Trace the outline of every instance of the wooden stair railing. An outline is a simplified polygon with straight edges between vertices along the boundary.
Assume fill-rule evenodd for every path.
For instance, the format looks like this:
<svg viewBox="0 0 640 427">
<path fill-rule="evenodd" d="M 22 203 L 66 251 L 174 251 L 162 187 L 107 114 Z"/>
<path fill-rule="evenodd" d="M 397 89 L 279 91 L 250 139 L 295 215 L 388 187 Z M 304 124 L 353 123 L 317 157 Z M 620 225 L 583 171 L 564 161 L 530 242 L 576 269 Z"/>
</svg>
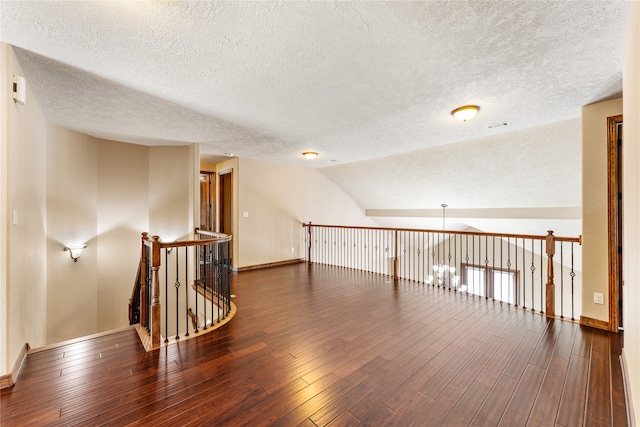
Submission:
<svg viewBox="0 0 640 427">
<path fill-rule="evenodd" d="M 460 231 L 325 225 L 309 223 L 303 225 L 303 237 L 306 249 L 306 261 L 366 271 L 386 276 L 396 282 L 400 279 L 445 287 L 452 291 L 461 292 L 507 303 L 551 317 L 576 319 L 576 293 L 581 292 L 581 269 L 574 261 L 575 256 L 580 256 L 581 237 L 556 237 L 551 230 L 545 235 L 533 235 Z M 474 279 L 473 274 L 482 283 L 480 287 L 468 286 Z M 502 276 L 508 276 L 507 285 L 503 287 Z M 500 284 L 493 283 L 495 277 L 500 277 Z"/>
<path fill-rule="evenodd" d="M 161 242 L 158 236 L 149 237 L 149 233 L 142 233 L 141 242 L 141 256 L 129 304 L 129 323 L 141 325 L 138 330 L 147 350 L 151 349 L 170 342 L 169 336 L 175 336 L 175 340 L 190 336 L 190 333 L 212 330 L 215 323 L 221 324 L 231 318 L 235 310 L 231 302 L 230 285 L 231 256 L 230 249 L 231 236 L 217 233 L 206 232 L 195 229 L 195 239 L 172 242 Z M 193 288 L 189 290 L 187 283 L 193 283 Z M 173 312 L 170 317 L 169 310 L 170 304 Z M 179 331 L 184 329 L 185 333 L 181 335 Z M 172 276 L 175 280 L 169 278 L 170 271 Z"/>
</svg>

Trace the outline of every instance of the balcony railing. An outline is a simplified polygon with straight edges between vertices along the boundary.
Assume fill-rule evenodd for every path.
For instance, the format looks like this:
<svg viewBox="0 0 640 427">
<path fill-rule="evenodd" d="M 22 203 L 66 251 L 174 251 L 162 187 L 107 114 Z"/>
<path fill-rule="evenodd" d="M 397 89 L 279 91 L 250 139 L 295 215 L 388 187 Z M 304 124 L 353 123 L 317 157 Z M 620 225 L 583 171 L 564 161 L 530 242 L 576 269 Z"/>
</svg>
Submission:
<svg viewBox="0 0 640 427">
<path fill-rule="evenodd" d="M 529 235 L 471 232 L 320 225 L 303 223 L 306 252 L 306 261 L 365 271 L 389 277 L 395 281 L 406 280 L 505 303 L 552 317 L 574 320 L 580 318 L 582 280 L 581 269 L 581 237 L 556 237 L 551 230 L 544 235 Z"/>
<path fill-rule="evenodd" d="M 231 298 L 230 283 L 231 255 L 230 248 L 231 236 L 199 230 L 195 230 L 195 239 L 184 241 L 162 242 L 158 236 L 149 237 L 148 233 L 142 233 L 141 244 L 141 257 L 129 307 L 129 324 L 139 324 L 138 331 L 147 350 L 156 348 L 163 344 L 197 335 L 212 330 L 230 319 L 235 311 Z"/>
</svg>

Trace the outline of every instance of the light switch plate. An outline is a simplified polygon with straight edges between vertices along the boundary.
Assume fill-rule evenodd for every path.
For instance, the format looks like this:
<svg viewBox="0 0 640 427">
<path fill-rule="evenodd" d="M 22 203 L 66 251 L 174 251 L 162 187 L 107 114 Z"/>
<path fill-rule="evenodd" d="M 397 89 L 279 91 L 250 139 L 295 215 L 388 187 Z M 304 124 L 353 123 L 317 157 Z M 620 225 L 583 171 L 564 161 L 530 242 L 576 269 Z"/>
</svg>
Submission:
<svg viewBox="0 0 640 427">
<path fill-rule="evenodd" d="M 604 294 L 602 293 L 595 292 L 594 295 L 594 303 L 597 304 L 604 304 Z"/>
</svg>

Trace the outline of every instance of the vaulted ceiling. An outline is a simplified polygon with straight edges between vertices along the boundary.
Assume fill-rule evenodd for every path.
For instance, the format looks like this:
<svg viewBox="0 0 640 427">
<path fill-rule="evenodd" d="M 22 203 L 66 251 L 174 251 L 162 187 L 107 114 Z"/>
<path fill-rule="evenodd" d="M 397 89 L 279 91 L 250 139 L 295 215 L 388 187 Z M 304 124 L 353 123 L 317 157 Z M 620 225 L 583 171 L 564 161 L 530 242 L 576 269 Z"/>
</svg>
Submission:
<svg viewBox="0 0 640 427">
<path fill-rule="evenodd" d="M 356 2 L 90 1 L 1 1 L 0 39 L 15 46 L 17 55 L 48 121 L 101 138 L 150 145 L 200 143 L 202 156 L 211 161 L 233 155 L 319 168 L 366 209 L 432 209 L 444 201 L 460 208 L 580 207 L 580 107 L 621 94 L 621 76 L 628 1 L 480 1 Z M 532 178 L 539 158 L 550 153 L 568 168 L 542 180 Z M 482 107 L 476 118 L 465 124 L 455 121 L 449 111 L 467 103 Z M 549 179 L 561 183 L 554 196 L 543 194 Z M 310 150 L 321 153 L 314 162 L 305 161 L 299 153 Z M 516 195 L 516 187 L 525 185 L 533 190 Z M 485 196 L 472 184 L 480 182 L 488 192 Z M 506 122 L 509 126 L 490 129 L 488 125 Z"/>
</svg>

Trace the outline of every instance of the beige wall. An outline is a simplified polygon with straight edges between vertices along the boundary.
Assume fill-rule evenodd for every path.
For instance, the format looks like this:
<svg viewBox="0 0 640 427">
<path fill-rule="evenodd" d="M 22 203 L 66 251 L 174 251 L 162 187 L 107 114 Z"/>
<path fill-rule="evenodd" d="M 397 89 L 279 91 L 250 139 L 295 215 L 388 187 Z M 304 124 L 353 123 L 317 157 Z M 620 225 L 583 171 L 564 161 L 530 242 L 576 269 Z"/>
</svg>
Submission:
<svg viewBox="0 0 640 427">
<path fill-rule="evenodd" d="M 11 372 L 25 344 L 36 347 L 88 334 L 128 325 L 127 309 L 140 252 L 140 233 L 146 230 L 167 240 L 187 236 L 193 228 L 199 214 L 193 194 L 198 194 L 198 149 L 196 145 L 176 147 L 148 147 L 103 140 L 47 123 L 30 89 L 26 105 L 15 104 L 8 92 L 14 74 L 23 74 L 11 48 L 0 43 L 1 72 L 4 79 L 0 115 L 0 172 L 2 176 L 0 250 L 2 265 L 0 271 L 0 376 Z M 87 247 L 75 264 L 64 250 L 64 245 L 86 243 Z M 16 210 L 17 225 L 10 223 Z"/>
<path fill-rule="evenodd" d="M 193 146 L 167 147 L 149 147 L 149 232 L 154 235 L 158 235 L 164 241 L 171 241 L 188 238 L 194 229 L 195 225 L 193 207 L 194 194 L 199 195 L 199 191 L 194 190 L 199 174 L 199 167 L 193 158 L 193 151 L 198 149 Z"/>
<path fill-rule="evenodd" d="M 607 188 L 608 182 L 607 155 L 607 117 L 614 116 L 622 114 L 622 98 L 593 104 L 582 107 L 582 134 L 583 142 L 582 163 L 583 179 L 582 190 L 583 284 L 582 315 L 594 319 L 608 321 L 608 196 Z M 605 294 L 605 305 L 594 304 L 593 292 L 599 292 Z"/>
<path fill-rule="evenodd" d="M 0 85 L 0 375 L 3 375 L 10 370 L 8 366 L 7 315 L 8 305 L 7 300 L 8 266 L 7 262 L 8 236 L 8 202 L 7 198 L 8 190 L 8 142 L 7 119 L 9 96 L 8 90 L 9 86 L 8 48 L 6 44 L 0 42 L 0 76 L 6 76 Z"/>
<path fill-rule="evenodd" d="M 360 225 L 375 226 L 375 223 L 364 215 L 364 211 L 342 190 L 316 169 L 297 167 L 246 158 L 241 158 L 240 162 L 241 172 L 239 176 L 239 204 L 238 209 L 239 235 L 236 241 L 239 248 L 238 267 L 245 267 L 305 257 L 301 238 L 301 223 L 310 221 L 319 224 Z M 248 212 L 248 217 L 243 217 L 243 212 Z"/>
<path fill-rule="evenodd" d="M 623 301 L 623 318 L 625 333 L 623 356 L 627 370 L 628 388 L 635 414 L 635 424 L 640 426 L 640 311 L 638 307 L 640 300 L 640 233 L 640 164 L 640 3 L 633 1 L 630 5 L 629 23 L 623 73 L 624 107 L 623 164 L 624 206 L 623 267 L 624 290 Z"/>
<path fill-rule="evenodd" d="M 98 331 L 98 284 L 96 272 L 97 264 L 96 224 L 97 214 L 97 161 L 98 145 L 95 138 L 51 124 L 47 126 L 46 142 L 40 149 L 47 151 L 47 166 L 46 194 L 47 212 L 46 216 L 47 232 L 47 343 L 57 342 L 71 338 L 94 333 Z M 73 263 L 68 253 L 63 250 L 65 246 L 83 244 L 88 244 L 78 261 Z"/>
<path fill-rule="evenodd" d="M 99 140 L 97 152 L 97 235 L 96 239 L 97 263 L 97 330 L 102 331 L 121 327 L 127 324 L 128 314 L 128 304 L 139 260 L 141 232 L 149 230 L 148 200 L 149 186 L 149 147 L 104 140 Z"/>
<path fill-rule="evenodd" d="M 47 296 L 46 279 L 47 264 L 46 253 L 46 151 L 42 142 L 46 137 L 46 122 L 31 91 L 27 87 L 27 104 L 23 105 L 14 103 L 10 95 L 5 92 L 0 103 L 2 107 L 3 132 L 2 136 L 3 170 L 6 175 L 2 194 L 4 211 L 3 231 L 6 244 L 2 266 L 4 278 L 0 295 L 3 300 L 0 304 L 4 317 L 0 325 L 2 340 L 0 344 L 2 355 L 1 375 L 10 372 L 22 348 L 27 342 L 34 346 L 44 345 L 46 341 Z M 6 44 L 0 44 L 2 85 L 7 88 L 11 87 L 14 74 L 24 75 L 12 50 Z M 13 224 L 14 211 L 17 219 L 17 224 Z"/>
</svg>

